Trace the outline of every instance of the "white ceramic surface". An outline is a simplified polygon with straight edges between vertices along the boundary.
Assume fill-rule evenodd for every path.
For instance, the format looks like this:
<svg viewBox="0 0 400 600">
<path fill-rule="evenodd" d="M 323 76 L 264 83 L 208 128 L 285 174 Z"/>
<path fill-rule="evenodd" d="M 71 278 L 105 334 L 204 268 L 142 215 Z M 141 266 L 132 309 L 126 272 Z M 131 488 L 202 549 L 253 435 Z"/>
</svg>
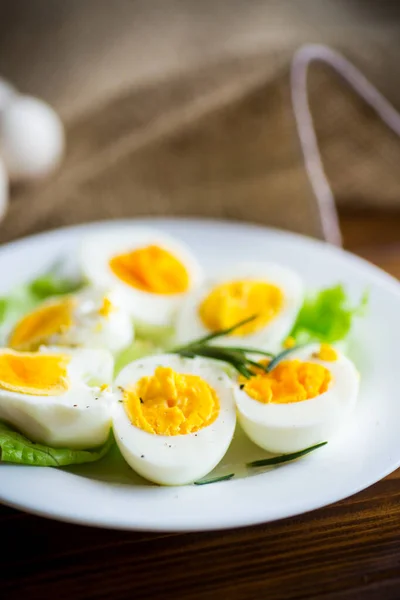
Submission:
<svg viewBox="0 0 400 600">
<path fill-rule="evenodd" d="M 400 466 L 400 397 L 397 360 L 400 331 L 400 285 L 396 280 L 363 260 L 323 243 L 299 236 L 255 226 L 203 220 L 185 220 L 141 219 L 134 222 L 140 225 L 150 225 L 177 236 L 190 245 L 207 270 L 219 270 L 235 260 L 269 259 L 279 261 L 297 270 L 309 288 L 316 288 L 343 281 L 354 301 L 358 299 L 367 286 L 370 290 L 370 304 L 368 314 L 358 325 L 352 352 L 362 376 L 361 391 L 355 414 L 342 431 L 323 448 L 299 461 L 265 472 L 209 485 L 166 488 L 152 486 L 133 473 L 116 454 L 98 463 L 61 470 L 0 464 L 0 502 L 38 514 L 67 521 L 120 529 L 178 531 L 221 529 L 270 521 L 310 511 L 349 496 L 373 484 Z M 59 256 L 69 256 L 72 270 L 78 240 L 86 231 L 101 228 L 107 229 L 134 223 L 114 221 L 58 230 L 8 244 L 0 249 L 0 295 L 16 284 L 31 278 L 45 269 Z M 263 456 L 263 452 L 245 440 L 240 430 L 218 473 L 239 469 L 240 464 Z"/>
</svg>

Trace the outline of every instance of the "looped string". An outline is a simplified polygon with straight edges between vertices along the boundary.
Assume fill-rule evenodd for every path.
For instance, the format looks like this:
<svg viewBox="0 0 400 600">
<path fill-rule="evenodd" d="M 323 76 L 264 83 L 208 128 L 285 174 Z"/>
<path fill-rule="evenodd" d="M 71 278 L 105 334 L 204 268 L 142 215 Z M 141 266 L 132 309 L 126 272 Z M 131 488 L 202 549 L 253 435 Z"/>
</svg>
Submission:
<svg viewBox="0 0 400 600">
<path fill-rule="evenodd" d="M 306 170 L 320 210 L 322 228 L 326 241 L 338 245 L 342 243 L 341 234 L 335 204 L 335 199 L 324 169 L 309 103 L 307 79 L 309 65 L 316 60 L 330 65 L 376 112 L 389 128 L 400 137 L 400 114 L 393 106 L 352 63 L 339 53 L 326 46 L 317 44 L 307 44 L 296 51 L 293 57 L 291 67 L 291 93 L 294 115 Z"/>
</svg>

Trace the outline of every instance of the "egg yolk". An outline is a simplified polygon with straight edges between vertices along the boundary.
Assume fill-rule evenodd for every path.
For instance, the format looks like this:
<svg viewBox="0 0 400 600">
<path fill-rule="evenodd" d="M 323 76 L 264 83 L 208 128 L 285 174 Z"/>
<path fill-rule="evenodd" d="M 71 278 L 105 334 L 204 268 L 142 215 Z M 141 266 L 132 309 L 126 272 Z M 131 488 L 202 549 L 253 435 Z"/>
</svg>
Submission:
<svg viewBox="0 0 400 600">
<path fill-rule="evenodd" d="M 199 315 L 205 327 L 212 331 L 216 331 L 228 328 L 245 319 L 255 315 L 255 319 L 235 330 L 232 335 L 243 336 L 257 332 L 263 328 L 278 315 L 282 309 L 285 297 L 279 287 L 264 281 L 252 280 L 238 280 L 224 283 L 214 288 L 201 304 L 199 310 Z"/>
<path fill-rule="evenodd" d="M 104 297 L 102 303 L 102 304 L 98 312 L 100 316 L 105 317 L 103 318 L 108 318 L 111 313 L 115 310 L 115 308 L 111 301 L 106 297 Z"/>
<path fill-rule="evenodd" d="M 21 353 L 10 351 L 0 353 L 0 389 L 29 395 L 42 396 L 54 396 L 61 395 L 67 391 L 69 387 L 69 381 L 67 375 L 67 368 L 70 358 L 69 356 L 55 354 L 47 355 L 35 353 Z"/>
<path fill-rule="evenodd" d="M 290 349 L 294 347 L 296 345 L 296 341 L 294 337 L 290 336 L 288 337 L 287 337 L 283 344 L 283 347 L 286 349 Z"/>
<path fill-rule="evenodd" d="M 124 394 L 124 401 L 125 409 L 132 424 L 141 429 L 153 434 L 170 436 L 193 433 L 213 423 L 219 413 L 219 402 L 216 392 L 201 377 L 194 375 L 177 373 L 172 368 L 159 366 L 152 376 L 144 377 L 139 380 L 133 389 L 125 389 Z"/>
<path fill-rule="evenodd" d="M 115 256 L 110 260 L 109 265 L 114 274 L 124 282 L 131 286 L 143 291 L 155 294 L 165 294 L 163 295 L 183 293 L 188 290 L 190 281 L 188 272 L 184 265 L 170 252 L 156 245 L 144 246 L 133 251 Z"/>
<path fill-rule="evenodd" d="M 338 356 L 337 351 L 330 345 L 325 343 L 321 345 L 318 353 L 316 353 L 315 357 L 321 360 L 328 362 L 333 362 L 337 360 Z"/>
<path fill-rule="evenodd" d="M 43 343 L 49 340 L 52 336 L 61 334 L 68 330 L 73 324 L 73 311 L 75 304 L 73 298 L 65 298 L 62 300 L 48 303 L 27 315 L 20 320 L 12 332 L 8 342 L 9 346 L 17 350 L 36 350 Z"/>
<path fill-rule="evenodd" d="M 254 376 L 249 379 L 242 377 L 238 378 L 243 390 L 252 398 L 264 404 L 275 403 L 282 404 L 298 402 L 314 398 L 327 391 L 332 378 L 330 371 L 323 366 L 316 363 L 308 362 L 303 362 L 299 360 L 290 360 L 279 363 L 269 374 L 260 369 Z"/>
</svg>

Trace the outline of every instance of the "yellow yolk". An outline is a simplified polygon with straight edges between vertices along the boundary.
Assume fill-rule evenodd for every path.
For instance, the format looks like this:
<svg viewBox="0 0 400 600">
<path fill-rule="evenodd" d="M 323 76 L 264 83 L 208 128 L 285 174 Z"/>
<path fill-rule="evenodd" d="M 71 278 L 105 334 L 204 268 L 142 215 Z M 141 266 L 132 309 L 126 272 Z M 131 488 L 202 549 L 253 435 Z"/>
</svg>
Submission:
<svg viewBox="0 0 400 600">
<path fill-rule="evenodd" d="M 281 290 L 276 286 L 263 281 L 251 280 L 240 280 L 225 283 L 218 286 L 204 299 L 199 309 L 200 318 L 209 330 L 216 331 L 228 328 L 245 319 L 257 315 L 255 319 L 234 331 L 232 335 L 243 336 L 257 332 L 263 328 L 278 315 L 282 309 L 284 301 L 284 296 Z"/>
<path fill-rule="evenodd" d="M 155 245 L 150 245 L 127 253 L 118 255 L 112 258 L 109 263 L 111 269 L 117 277 L 129 285 L 143 291 L 152 293 L 165 295 L 182 293 L 187 291 L 189 287 L 189 275 L 184 265 L 172 254 L 166 250 Z"/>
<path fill-rule="evenodd" d="M 49 303 L 28 314 L 18 322 L 11 334 L 8 345 L 17 350 L 35 350 L 50 337 L 67 331 L 73 325 L 73 310 L 76 303 L 70 298 L 65 298 L 62 300 Z"/>
<path fill-rule="evenodd" d="M 102 305 L 99 310 L 98 312 L 100 316 L 107 318 L 114 309 L 114 307 L 110 300 L 106 297 L 104 297 L 103 300 Z"/>
<path fill-rule="evenodd" d="M 310 362 L 303 362 L 299 360 L 289 360 L 280 362 L 269 374 L 259 370 L 256 375 L 248 379 L 240 376 L 239 381 L 242 388 L 249 396 L 258 401 L 266 404 L 271 403 L 292 403 L 312 399 L 326 392 L 332 379 L 330 371 L 321 365 Z"/>
<path fill-rule="evenodd" d="M 61 395 L 67 391 L 69 386 L 67 374 L 67 366 L 70 359 L 68 356 L 55 354 L 47 355 L 35 353 L 19 353 L 11 350 L 0 353 L 0 389 L 29 395 L 42 396 L 52 396 Z"/>
<path fill-rule="evenodd" d="M 170 436 L 193 433 L 211 424 L 217 417 L 219 413 L 219 401 L 215 391 L 201 377 L 194 375 L 177 373 L 168 367 L 157 367 L 153 376 L 140 378 L 134 389 L 124 391 L 124 399 L 126 412 L 133 425 L 143 430 L 153 434 Z"/>
<path fill-rule="evenodd" d="M 336 351 L 331 345 L 327 344 L 321 344 L 320 349 L 318 353 L 316 353 L 315 357 L 320 359 L 321 360 L 329 362 L 333 362 L 337 360 L 338 356 L 337 352 Z"/>
<path fill-rule="evenodd" d="M 296 344 L 296 341 L 294 337 L 290 336 L 284 341 L 283 346 L 284 348 L 289 349 L 293 348 Z"/>
</svg>

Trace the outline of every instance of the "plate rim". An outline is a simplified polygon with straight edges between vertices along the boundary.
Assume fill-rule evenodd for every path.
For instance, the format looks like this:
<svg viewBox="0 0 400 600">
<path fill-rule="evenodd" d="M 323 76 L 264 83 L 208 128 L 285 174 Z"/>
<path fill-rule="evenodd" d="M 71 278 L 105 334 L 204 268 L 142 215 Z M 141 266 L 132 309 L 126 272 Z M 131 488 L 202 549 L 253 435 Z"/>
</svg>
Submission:
<svg viewBox="0 0 400 600">
<path fill-rule="evenodd" d="M 46 230 L 24 235 L 16 239 L 0 243 L 0 253 L 26 244 L 31 241 L 35 243 L 46 238 L 56 237 L 60 234 L 66 234 L 83 229 L 92 229 L 144 224 L 151 227 L 152 223 L 161 223 L 179 224 L 184 223 L 193 224 L 200 223 L 204 225 L 219 225 L 223 227 L 235 227 L 268 232 L 273 235 L 281 235 L 292 239 L 301 241 L 317 247 L 324 248 L 327 252 L 335 254 L 337 252 L 345 256 L 351 261 L 369 270 L 373 270 L 374 274 L 385 279 L 387 283 L 395 285 L 400 296 L 400 283 L 398 279 L 370 261 L 342 247 L 332 244 L 325 240 L 316 238 L 312 236 L 275 227 L 251 222 L 219 218 L 197 217 L 178 216 L 146 216 L 96 220 L 46 229 Z"/>
<path fill-rule="evenodd" d="M 227 227 L 248 230 L 255 229 L 260 232 L 267 233 L 288 238 L 295 242 L 305 243 L 325 250 L 329 254 L 340 254 L 358 268 L 364 269 L 369 279 L 373 278 L 375 284 L 400 298 L 400 282 L 394 277 L 376 265 L 338 246 L 334 246 L 323 240 L 316 239 L 306 235 L 266 226 L 260 224 L 220 219 L 181 217 L 148 217 L 100 220 L 55 228 L 22 237 L 0 245 L 0 254 L 28 245 L 32 242 L 39 244 L 54 237 L 60 237 L 84 230 L 134 225 L 143 225 L 155 227 L 167 223 L 181 225 L 185 223 Z M 191 527 L 184 526 L 180 527 L 175 524 L 171 527 L 152 526 L 125 522 L 102 521 L 95 517 L 90 518 L 73 515 L 58 514 L 56 510 L 41 509 L 29 504 L 14 501 L 9 499 L 0 490 L 0 502 L 13 508 L 39 516 L 53 519 L 64 522 L 108 529 L 121 530 L 163 532 L 184 532 L 225 530 L 235 528 L 240 528 L 289 518 L 309 513 L 319 508 L 330 506 L 339 501 L 350 497 L 370 487 L 400 467 L 400 452 L 398 457 L 383 473 L 377 480 L 374 476 L 368 483 L 356 486 L 344 496 L 340 491 L 336 497 L 333 493 L 329 502 L 309 504 L 307 508 L 270 519 L 251 518 L 251 513 L 248 519 L 243 519 L 239 522 L 229 522 L 229 518 L 222 524 L 209 525 L 205 523 Z M 16 465 L 6 465 L 12 468 L 21 468 Z M 222 482 L 218 485 L 230 484 L 233 482 Z"/>
</svg>

